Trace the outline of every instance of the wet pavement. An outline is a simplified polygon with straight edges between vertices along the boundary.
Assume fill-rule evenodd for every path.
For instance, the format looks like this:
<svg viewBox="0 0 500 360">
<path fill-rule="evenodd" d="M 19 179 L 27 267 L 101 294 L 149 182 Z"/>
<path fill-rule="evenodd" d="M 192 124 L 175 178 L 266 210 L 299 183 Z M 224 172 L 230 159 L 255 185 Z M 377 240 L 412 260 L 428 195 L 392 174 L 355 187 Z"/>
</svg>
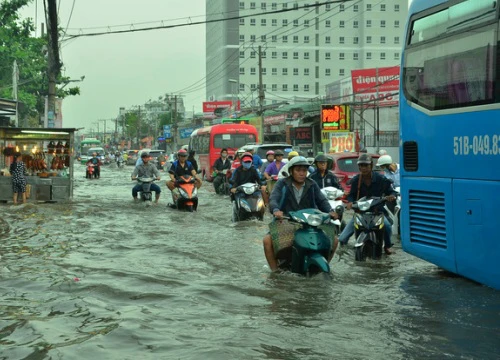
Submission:
<svg viewBox="0 0 500 360">
<path fill-rule="evenodd" d="M 360 264 L 355 262 L 353 248 L 332 260 L 332 279 L 270 274 L 262 250 L 261 239 L 267 231 L 268 213 L 265 223 L 254 221 L 231 224 L 231 207 L 228 197 L 216 196 L 208 182 L 199 191 L 199 211 L 191 215 L 166 207 L 170 197 L 163 181 L 160 205 L 147 208 L 131 201 L 131 168 L 104 167 L 100 180 L 85 180 L 83 166 L 77 165 L 75 172 L 74 202 L 53 204 L 0 205 L 0 359 L 362 359 L 498 359 L 500 355 L 500 292 L 448 274 L 431 265 L 403 252 L 397 240 L 395 255 Z"/>
</svg>

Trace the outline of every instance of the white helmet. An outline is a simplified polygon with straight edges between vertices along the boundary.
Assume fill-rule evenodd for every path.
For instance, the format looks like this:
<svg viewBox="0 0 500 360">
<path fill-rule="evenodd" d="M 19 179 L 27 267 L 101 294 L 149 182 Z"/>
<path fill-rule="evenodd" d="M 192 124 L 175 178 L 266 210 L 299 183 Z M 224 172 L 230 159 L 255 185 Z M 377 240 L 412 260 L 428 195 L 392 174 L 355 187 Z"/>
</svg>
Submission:
<svg viewBox="0 0 500 360">
<path fill-rule="evenodd" d="M 377 162 L 377 166 L 389 165 L 392 164 L 392 159 L 390 155 L 384 155 L 380 156 Z"/>
</svg>

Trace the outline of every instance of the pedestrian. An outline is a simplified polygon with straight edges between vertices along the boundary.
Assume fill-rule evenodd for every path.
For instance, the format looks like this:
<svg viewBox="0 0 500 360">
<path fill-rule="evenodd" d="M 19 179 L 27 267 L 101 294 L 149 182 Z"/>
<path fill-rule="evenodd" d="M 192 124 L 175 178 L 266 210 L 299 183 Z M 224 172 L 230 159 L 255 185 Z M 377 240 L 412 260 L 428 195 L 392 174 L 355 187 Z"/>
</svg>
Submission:
<svg viewBox="0 0 500 360">
<path fill-rule="evenodd" d="M 27 169 L 23 161 L 22 162 L 22 157 L 20 152 L 15 152 L 14 155 L 14 162 L 10 166 L 10 172 L 12 177 L 13 197 L 13 203 L 17 205 L 18 195 L 20 192 L 22 195 L 22 202 L 26 204 L 26 187 L 27 183 L 25 175 Z"/>
</svg>

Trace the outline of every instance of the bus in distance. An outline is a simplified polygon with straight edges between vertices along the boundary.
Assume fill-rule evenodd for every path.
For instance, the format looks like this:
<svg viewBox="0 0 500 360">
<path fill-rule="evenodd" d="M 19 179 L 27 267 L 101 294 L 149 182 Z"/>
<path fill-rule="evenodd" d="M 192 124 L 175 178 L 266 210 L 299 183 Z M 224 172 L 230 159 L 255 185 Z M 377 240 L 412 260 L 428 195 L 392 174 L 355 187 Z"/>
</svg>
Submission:
<svg viewBox="0 0 500 360">
<path fill-rule="evenodd" d="M 409 10 L 401 68 L 400 96 L 401 176 L 402 209 L 401 222 L 402 244 L 405 251 L 448 271 L 500 290 L 500 267 L 497 262 L 500 255 L 499 235 L 497 227 L 500 211 L 496 207 L 500 202 L 500 76 L 498 45 L 499 37 L 499 8 L 497 0 L 413 0 Z"/>
</svg>

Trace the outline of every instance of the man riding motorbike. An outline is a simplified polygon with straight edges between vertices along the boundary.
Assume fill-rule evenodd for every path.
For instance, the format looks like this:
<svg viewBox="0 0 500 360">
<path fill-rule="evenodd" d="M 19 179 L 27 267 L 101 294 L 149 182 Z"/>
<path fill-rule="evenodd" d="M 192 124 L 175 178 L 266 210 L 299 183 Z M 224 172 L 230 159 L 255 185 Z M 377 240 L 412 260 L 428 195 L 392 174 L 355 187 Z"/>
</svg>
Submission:
<svg viewBox="0 0 500 360">
<path fill-rule="evenodd" d="M 153 163 L 149 163 L 150 157 L 149 153 L 144 152 L 141 155 L 142 163 L 143 164 L 136 166 L 131 176 L 132 180 L 137 180 L 137 178 L 156 178 L 156 180 L 160 180 L 160 174 L 157 168 Z M 151 191 L 155 191 L 155 203 L 157 204 L 160 197 L 161 189 L 157 184 L 151 183 L 150 187 Z M 142 186 L 139 182 L 132 190 L 132 195 L 135 201 L 139 200 L 138 199 L 138 192 L 142 190 Z"/>
<path fill-rule="evenodd" d="M 310 179 L 314 180 L 322 190 L 325 187 L 329 187 L 331 186 L 343 190 L 343 189 L 338 180 L 336 176 L 331 171 L 327 169 L 328 158 L 325 154 L 317 155 L 314 161 L 314 165 L 316 166 L 316 171 L 310 175 Z"/>
<path fill-rule="evenodd" d="M 336 219 L 338 216 L 331 207 L 327 199 L 321 192 L 318 185 L 312 180 L 307 178 L 309 163 L 303 156 L 297 156 L 288 163 L 289 177 L 278 180 L 271 195 L 269 209 L 276 219 L 280 220 L 285 216 L 289 217 L 289 212 L 310 208 L 316 208 L 325 213 L 329 213 L 332 218 Z M 280 223 L 278 226 L 278 233 L 271 235 L 269 232 L 263 239 L 264 252 L 270 268 L 273 271 L 279 270 L 276 255 L 280 249 L 282 249 L 293 245 L 293 225 L 286 223 Z M 337 246 L 337 240 L 332 237 L 333 244 L 331 254 L 328 260 L 331 260 Z M 292 236 L 285 236 L 291 232 Z"/>
<path fill-rule="evenodd" d="M 265 204 L 269 203 L 268 202 L 268 197 L 266 191 L 266 186 L 262 185 L 262 181 L 260 175 L 258 171 L 253 165 L 253 158 L 250 152 L 245 152 L 241 158 L 241 164 L 233 173 L 230 182 L 230 190 L 233 195 L 235 193 L 238 186 L 247 183 L 254 183 L 261 184 L 261 190 L 263 199 Z"/>
<path fill-rule="evenodd" d="M 86 164 L 88 166 L 90 163 L 93 167 L 93 171 L 97 178 L 100 178 L 100 168 L 101 162 L 99 158 L 97 157 L 97 153 L 95 152 L 92 153 L 92 158 L 89 159 Z"/>
<path fill-rule="evenodd" d="M 377 173 L 373 169 L 372 157 L 364 152 L 359 157 L 357 163 L 361 174 L 354 176 L 351 182 L 351 190 L 347 198 L 348 202 L 345 209 L 351 210 L 353 203 L 363 197 L 378 197 L 387 196 L 387 201 L 394 201 L 396 193 L 392 185 L 392 181 Z M 392 227 L 386 216 L 384 219 L 384 250 L 387 255 L 393 254 L 390 249 L 393 245 L 391 241 Z M 339 236 L 338 239 L 341 245 L 345 245 L 354 233 L 354 216 Z M 383 211 L 381 207 L 380 211 Z"/>
<path fill-rule="evenodd" d="M 212 168 L 214 177 L 213 185 L 216 193 L 219 194 L 220 185 L 224 180 L 225 175 L 223 170 L 229 170 L 231 167 L 231 162 L 228 158 L 228 152 L 226 148 L 222 148 L 221 151 L 220 156 L 214 163 Z"/>
<path fill-rule="evenodd" d="M 176 188 L 175 183 L 178 178 L 187 175 L 192 176 L 195 180 L 195 185 L 198 190 L 201 186 L 202 182 L 192 165 L 191 162 L 187 161 L 188 154 L 185 149 L 180 149 L 177 153 L 178 159 L 172 163 L 172 165 L 169 171 L 170 180 L 166 182 L 166 185 L 171 192 L 175 203 L 178 196 L 180 196 L 178 188 Z"/>
</svg>

